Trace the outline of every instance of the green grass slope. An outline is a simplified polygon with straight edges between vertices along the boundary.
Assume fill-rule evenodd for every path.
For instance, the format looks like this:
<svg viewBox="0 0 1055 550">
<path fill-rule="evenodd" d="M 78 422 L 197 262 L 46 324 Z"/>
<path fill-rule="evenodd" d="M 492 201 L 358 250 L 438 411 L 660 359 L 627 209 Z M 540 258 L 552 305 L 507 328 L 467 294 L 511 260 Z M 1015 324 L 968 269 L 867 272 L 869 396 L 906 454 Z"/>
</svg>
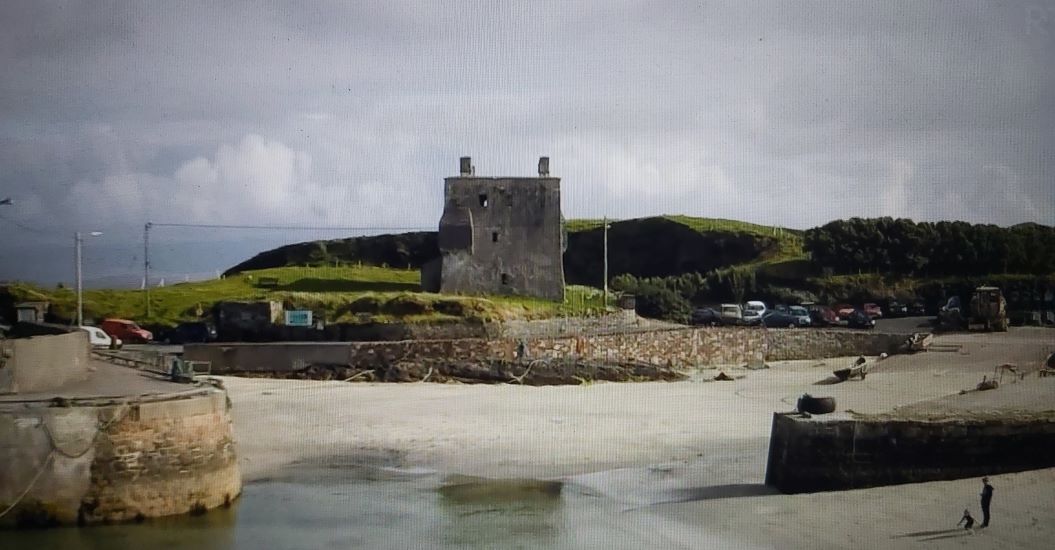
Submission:
<svg viewBox="0 0 1055 550">
<path fill-rule="evenodd" d="M 275 300 L 283 303 L 286 308 L 311 309 L 331 323 L 394 322 L 434 322 L 448 320 L 487 321 L 548 318 L 563 315 L 581 315 L 599 311 L 603 300 L 599 290 L 578 286 L 569 287 L 565 303 L 513 296 L 452 296 L 420 292 L 419 271 L 371 266 L 348 266 L 344 267 L 285 267 L 250 271 L 221 279 L 177 284 L 150 290 L 151 316 L 146 316 L 145 292 L 138 290 L 89 290 L 84 293 L 85 318 L 100 320 L 107 317 L 131 318 L 148 325 L 171 326 L 182 320 L 192 320 L 208 314 L 215 303 L 222 301 Z M 49 290 L 24 283 L 14 283 L 0 289 L 0 297 L 6 310 L 15 302 L 30 300 L 51 301 L 53 314 L 65 320 L 74 318 L 76 297 L 70 289 Z M 277 285 L 260 286 L 261 279 L 275 279 Z"/>
<path fill-rule="evenodd" d="M 662 216 L 610 221 L 609 242 L 609 273 L 612 277 L 626 272 L 636 276 L 667 276 L 739 266 L 789 261 L 803 257 L 801 231 L 732 220 L 669 215 Z M 231 275 L 244 271 L 287 266 L 311 266 L 355 264 L 417 268 L 439 255 L 435 232 L 410 233 L 295 243 L 264 252 L 229 269 L 226 274 Z M 568 248 L 564 257 L 566 277 L 570 283 L 600 286 L 603 269 L 603 221 L 596 219 L 567 220 Z"/>
</svg>

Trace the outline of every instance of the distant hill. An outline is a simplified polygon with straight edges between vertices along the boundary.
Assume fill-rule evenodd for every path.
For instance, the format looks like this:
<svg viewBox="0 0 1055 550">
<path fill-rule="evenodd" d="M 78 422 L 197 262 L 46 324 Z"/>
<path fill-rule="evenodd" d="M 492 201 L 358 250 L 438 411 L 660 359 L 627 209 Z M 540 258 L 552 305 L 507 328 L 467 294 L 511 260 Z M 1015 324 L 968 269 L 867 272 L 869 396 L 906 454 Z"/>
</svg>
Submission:
<svg viewBox="0 0 1055 550">
<path fill-rule="evenodd" d="M 637 276 L 667 276 L 706 271 L 737 265 L 784 260 L 802 256 L 802 235 L 800 231 L 729 220 L 674 216 L 661 216 L 609 222 L 609 275 L 629 274 Z M 295 243 L 264 252 L 227 270 L 226 276 L 245 271 L 290 266 L 314 266 L 357 263 L 368 265 L 417 268 L 439 255 L 436 232 L 408 233 Z M 600 286 L 603 272 L 603 225 L 601 220 L 568 220 L 568 247 L 564 256 L 567 283 Z"/>
<path fill-rule="evenodd" d="M 304 242 L 287 245 L 261 253 L 228 269 L 224 274 L 228 276 L 246 271 L 291 266 L 313 266 L 332 265 L 336 262 L 380 266 L 420 268 L 423 264 L 439 255 L 436 232 L 410 232 L 399 234 L 391 234 Z"/>
</svg>

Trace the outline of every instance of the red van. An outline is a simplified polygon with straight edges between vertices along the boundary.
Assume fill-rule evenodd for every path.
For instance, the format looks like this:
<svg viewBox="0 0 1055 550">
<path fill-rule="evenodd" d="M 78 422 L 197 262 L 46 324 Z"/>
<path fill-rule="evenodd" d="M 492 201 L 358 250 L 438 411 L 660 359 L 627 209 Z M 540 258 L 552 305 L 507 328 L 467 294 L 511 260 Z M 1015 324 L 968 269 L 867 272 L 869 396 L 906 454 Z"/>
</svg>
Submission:
<svg viewBox="0 0 1055 550">
<path fill-rule="evenodd" d="M 144 343 L 153 340 L 152 333 L 140 327 L 133 321 L 122 319 L 106 319 L 99 325 L 105 332 L 112 337 L 116 337 L 127 343 L 140 342 Z"/>
</svg>

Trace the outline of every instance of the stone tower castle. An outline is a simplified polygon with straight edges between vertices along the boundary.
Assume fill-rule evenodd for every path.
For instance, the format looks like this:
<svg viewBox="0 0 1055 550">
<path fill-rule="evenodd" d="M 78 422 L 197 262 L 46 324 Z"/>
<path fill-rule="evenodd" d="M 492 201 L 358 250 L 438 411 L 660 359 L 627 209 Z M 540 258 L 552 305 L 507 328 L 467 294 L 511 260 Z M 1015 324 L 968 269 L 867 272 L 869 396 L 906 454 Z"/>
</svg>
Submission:
<svg viewBox="0 0 1055 550">
<path fill-rule="evenodd" d="M 538 177 L 477 177 L 470 157 L 462 157 L 460 161 L 460 176 L 445 178 L 445 205 L 439 225 L 438 242 L 441 253 L 440 266 L 432 266 L 431 282 L 423 280 L 425 288 L 431 287 L 445 293 L 482 294 L 514 294 L 562 301 L 564 297 L 563 251 L 565 238 L 560 202 L 560 179 L 549 175 L 549 158 L 540 157 Z M 438 270 L 439 282 L 434 280 Z"/>
</svg>

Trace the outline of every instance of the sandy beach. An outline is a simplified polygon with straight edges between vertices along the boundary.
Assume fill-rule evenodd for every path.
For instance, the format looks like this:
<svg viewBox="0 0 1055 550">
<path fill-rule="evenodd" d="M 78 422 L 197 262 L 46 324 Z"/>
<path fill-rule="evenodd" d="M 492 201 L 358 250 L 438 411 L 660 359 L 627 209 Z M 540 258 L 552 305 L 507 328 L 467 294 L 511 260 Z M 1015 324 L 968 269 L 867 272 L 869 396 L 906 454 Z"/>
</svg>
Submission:
<svg viewBox="0 0 1055 550">
<path fill-rule="evenodd" d="M 940 407 L 956 408 L 957 398 L 970 399 L 970 407 L 1013 408 L 1016 394 L 1012 383 L 987 393 L 948 397 L 973 387 L 999 363 L 1015 363 L 1022 369 L 1036 368 L 1055 347 L 1054 332 L 1042 329 L 1017 329 L 1006 335 L 949 335 L 937 341 L 961 349 L 891 357 L 879 362 L 866 380 L 827 385 L 833 369 L 847 366 L 853 358 L 773 363 L 767 370 L 724 369 L 740 379 L 713 382 L 717 369 L 703 369 L 684 382 L 608 383 L 553 387 L 413 383 L 388 384 L 223 378 L 231 399 L 243 475 L 247 482 L 314 468 L 374 466 L 486 477 L 556 479 L 617 503 L 634 523 L 663 525 L 671 543 L 690 547 L 700 531 L 753 546 L 778 548 L 917 547 L 922 541 L 935 548 L 1043 548 L 1055 534 L 1055 469 L 995 476 L 994 525 L 976 533 L 954 529 L 964 507 L 980 518 L 978 503 L 979 480 L 972 479 L 794 496 L 775 494 L 762 484 L 772 412 L 792 410 L 801 393 L 835 396 L 840 410 L 879 414 L 945 397 Z M 1055 379 L 1026 378 L 1032 408 L 1055 408 Z"/>
</svg>

